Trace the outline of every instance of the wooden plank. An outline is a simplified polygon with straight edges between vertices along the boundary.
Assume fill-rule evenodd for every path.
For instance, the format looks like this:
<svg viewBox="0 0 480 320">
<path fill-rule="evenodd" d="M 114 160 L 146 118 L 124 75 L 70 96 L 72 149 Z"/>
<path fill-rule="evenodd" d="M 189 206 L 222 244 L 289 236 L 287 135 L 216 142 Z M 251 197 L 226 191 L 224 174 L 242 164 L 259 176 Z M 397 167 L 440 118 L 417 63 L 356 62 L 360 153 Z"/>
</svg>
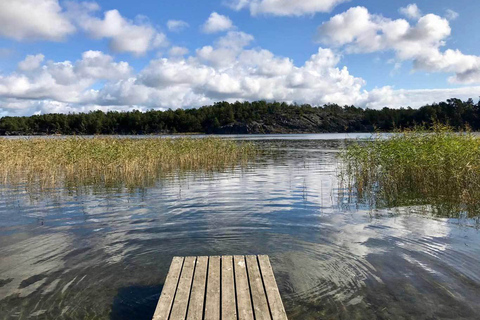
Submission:
<svg viewBox="0 0 480 320">
<path fill-rule="evenodd" d="M 158 302 L 153 318 L 153 320 L 168 320 L 168 319 L 173 302 L 184 260 L 184 257 L 174 257 L 170 266 L 170 268 L 162 290 L 161 296 Z"/>
<path fill-rule="evenodd" d="M 171 264 L 162 292 L 152 320 L 186 320 L 198 320 L 202 319 L 213 320 L 288 320 L 285 311 L 268 256 L 260 255 L 261 256 L 185 257 L 174 257 Z"/>
<path fill-rule="evenodd" d="M 222 276 L 221 283 L 222 287 L 221 294 L 221 308 L 222 320 L 236 320 L 237 318 L 236 302 L 235 295 L 234 269 L 233 266 L 233 256 L 222 256 Z"/>
<path fill-rule="evenodd" d="M 247 267 L 252 300 L 253 304 L 253 308 L 256 320 L 271 320 L 271 318 L 268 304 L 262 278 L 257 260 L 257 256 L 246 256 L 246 261 Z"/>
<path fill-rule="evenodd" d="M 220 263 L 220 256 L 213 256 L 209 258 L 208 270 L 207 283 L 206 293 L 205 312 L 205 320 L 220 320 L 220 278 L 221 274 Z"/>
<path fill-rule="evenodd" d="M 281 298 L 275 279 L 273 271 L 268 256 L 264 255 L 259 255 L 258 259 L 267 297 L 272 317 L 273 320 L 287 320 L 287 318 Z"/>
<path fill-rule="evenodd" d="M 170 317 L 170 319 L 181 320 L 185 319 L 187 311 L 188 302 L 189 302 L 191 288 L 195 265 L 196 257 L 185 257 L 183 266 L 174 301 Z"/>
<path fill-rule="evenodd" d="M 250 292 L 245 261 L 245 256 L 234 256 L 234 264 L 235 278 L 237 298 L 238 316 L 238 320 L 252 320 L 254 319 L 251 300 L 250 296 Z"/>
<path fill-rule="evenodd" d="M 204 305 L 206 284 L 207 274 L 208 260 L 207 256 L 197 257 L 197 258 L 194 276 L 190 298 L 190 300 L 187 315 L 187 319 L 192 320 L 202 320 L 203 318 Z"/>
</svg>

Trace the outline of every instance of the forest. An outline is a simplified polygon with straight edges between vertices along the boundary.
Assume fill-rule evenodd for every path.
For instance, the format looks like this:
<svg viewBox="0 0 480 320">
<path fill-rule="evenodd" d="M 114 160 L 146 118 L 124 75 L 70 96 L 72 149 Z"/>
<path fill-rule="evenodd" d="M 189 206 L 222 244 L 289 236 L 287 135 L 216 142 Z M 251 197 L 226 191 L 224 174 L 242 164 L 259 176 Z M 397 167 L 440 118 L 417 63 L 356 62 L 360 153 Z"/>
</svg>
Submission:
<svg viewBox="0 0 480 320">
<path fill-rule="evenodd" d="M 444 102 L 427 105 L 417 109 L 409 108 L 394 109 L 386 107 L 378 110 L 332 104 L 317 107 L 306 104 L 302 105 L 263 101 L 230 103 L 220 102 L 199 108 L 168 110 L 164 111 L 152 110 L 144 112 L 136 110 L 126 112 L 108 111 L 110 112 L 94 111 L 87 113 L 55 114 L 47 114 L 19 117 L 0 117 L 0 135 L 34 135 L 57 134 L 65 135 L 128 134 L 212 133 L 223 134 L 272 133 L 304 133 L 389 131 L 436 123 L 446 124 L 458 130 L 468 127 L 476 131 L 480 130 L 480 100 L 477 104 L 472 100 L 450 99 Z"/>
</svg>

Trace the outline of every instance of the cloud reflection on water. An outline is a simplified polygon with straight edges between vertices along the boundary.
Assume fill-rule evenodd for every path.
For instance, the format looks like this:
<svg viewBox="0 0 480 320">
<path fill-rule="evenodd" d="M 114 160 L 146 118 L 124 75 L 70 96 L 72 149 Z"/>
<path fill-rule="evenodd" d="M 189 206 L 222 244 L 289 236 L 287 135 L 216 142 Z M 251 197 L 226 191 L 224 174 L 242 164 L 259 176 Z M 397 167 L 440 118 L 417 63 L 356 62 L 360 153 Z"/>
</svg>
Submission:
<svg viewBox="0 0 480 320">
<path fill-rule="evenodd" d="M 453 314 L 472 319 L 480 310 L 476 302 L 480 291 L 480 236 L 478 230 L 444 219 L 433 219 L 414 214 L 394 215 L 389 209 L 375 217 L 364 204 L 343 205 L 337 178 L 335 148 L 321 141 L 288 142 L 283 152 L 275 157 L 265 156 L 249 167 L 208 175 L 192 174 L 159 182 L 157 186 L 135 193 L 124 192 L 110 193 L 100 191 L 31 202 L 25 194 L 11 190 L 9 196 L 0 199 L 0 308 L 8 317 L 27 318 L 26 312 L 51 318 L 63 314 L 63 318 L 95 317 L 108 319 L 114 302 L 134 314 L 143 303 L 154 301 L 156 297 L 142 296 L 144 291 L 130 288 L 153 288 L 162 284 L 173 255 L 269 254 L 291 319 L 346 318 L 370 319 L 377 317 L 400 319 L 407 317 L 429 317 L 446 318 Z M 135 314 L 138 319 L 148 318 L 148 314 Z M 436 304 L 436 309 L 426 308 Z"/>
</svg>

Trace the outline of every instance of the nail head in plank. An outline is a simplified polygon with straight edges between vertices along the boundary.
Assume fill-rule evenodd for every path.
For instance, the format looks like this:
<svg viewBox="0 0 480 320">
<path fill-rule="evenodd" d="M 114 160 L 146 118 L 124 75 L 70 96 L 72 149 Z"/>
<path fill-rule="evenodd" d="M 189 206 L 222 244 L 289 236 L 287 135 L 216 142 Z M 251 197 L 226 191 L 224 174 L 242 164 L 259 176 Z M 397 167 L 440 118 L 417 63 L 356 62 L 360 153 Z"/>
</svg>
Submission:
<svg viewBox="0 0 480 320">
<path fill-rule="evenodd" d="M 259 255 L 258 259 L 262 275 L 267 297 L 271 312 L 273 320 L 287 320 L 287 318 L 281 298 L 275 279 L 273 271 L 268 256 L 264 255 Z"/>
<path fill-rule="evenodd" d="M 173 304 L 170 319 L 180 320 L 185 319 L 187 311 L 188 302 L 189 302 L 191 288 L 193 276 L 195 265 L 196 257 L 185 257 L 185 258 L 177 290 Z"/>
<path fill-rule="evenodd" d="M 203 320 L 203 315 L 207 275 L 208 257 L 203 256 L 201 257 L 197 257 L 195 270 L 189 304 L 187 315 L 188 320 Z"/>
<path fill-rule="evenodd" d="M 250 292 L 245 261 L 245 256 L 234 256 L 234 262 L 235 278 L 237 298 L 238 314 L 238 320 L 252 320 L 254 319 L 251 300 L 250 296 Z"/>
<path fill-rule="evenodd" d="M 271 320 L 269 308 L 260 271 L 257 259 L 257 256 L 246 256 L 246 261 L 248 273 L 250 287 L 252 300 L 253 304 L 253 308 L 256 320 Z"/>
<path fill-rule="evenodd" d="M 221 261 L 219 256 L 211 256 L 209 259 L 206 294 L 205 311 L 205 320 L 220 320 L 220 275 L 221 277 L 220 261 Z"/>
<path fill-rule="evenodd" d="M 172 260 L 166 280 L 165 280 L 160 299 L 159 300 L 152 320 L 167 320 L 170 313 L 178 283 L 184 260 L 184 257 L 174 257 Z"/>
<path fill-rule="evenodd" d="M 236 320 L 237 318 L 236 306 L 235 291 L 234 273 L 233 262 L 233 256 L 222 256 L 222 276 L 221 283 L 222 287 L 221 294 L 221 306 L 222 320 Z"/>
</svg>

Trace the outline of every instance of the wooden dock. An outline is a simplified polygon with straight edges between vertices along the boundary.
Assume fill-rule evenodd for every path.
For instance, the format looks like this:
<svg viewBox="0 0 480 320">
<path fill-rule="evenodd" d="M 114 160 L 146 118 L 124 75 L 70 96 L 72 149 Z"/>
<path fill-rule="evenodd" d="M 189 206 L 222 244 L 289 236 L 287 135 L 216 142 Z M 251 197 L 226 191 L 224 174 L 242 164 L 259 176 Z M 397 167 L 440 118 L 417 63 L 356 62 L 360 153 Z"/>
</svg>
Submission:
<svg viewBox="0 0 480 320">
<path fill-rule="evenodd" d="M 152 320 L 179 320 L 183 319 L 194 320 L 206 319 L 211 320 L 287 320 L 287 318 L 268 256 L 264 255 L 252 256 L 224 256 L 174 257 Z"/>
</svg>

